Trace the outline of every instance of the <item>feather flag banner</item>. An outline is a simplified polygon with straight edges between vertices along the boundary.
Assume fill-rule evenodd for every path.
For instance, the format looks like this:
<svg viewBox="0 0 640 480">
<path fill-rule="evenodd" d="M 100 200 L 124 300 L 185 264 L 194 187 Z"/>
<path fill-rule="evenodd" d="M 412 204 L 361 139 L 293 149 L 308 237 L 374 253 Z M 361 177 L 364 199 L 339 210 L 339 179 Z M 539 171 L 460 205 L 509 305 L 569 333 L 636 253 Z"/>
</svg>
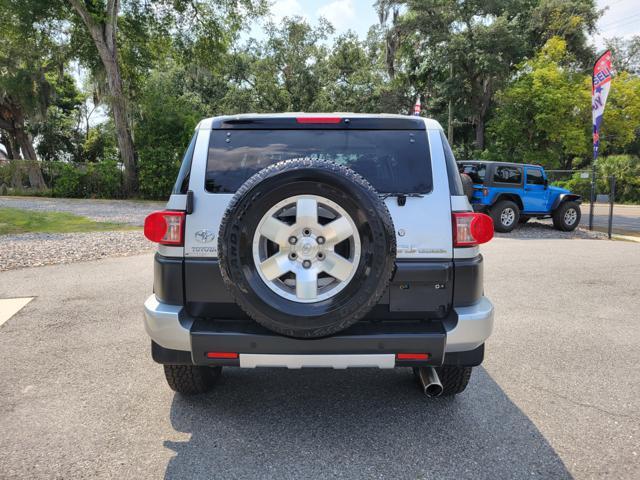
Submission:
<svg viewBox="0 0 640 480">
<path fill-rule="evenodd" d="M 594 162 L 597 158 L 600 142 L 600 130 L 602 123 L 605 107 L 611 84 L 611 80 L 613 73 L 611 61 L 611 51 L 607 50 L 596 61 L 594 65 L 592 81 L 592 109 L 593 131 L 593 150 Z"/>
</svg>

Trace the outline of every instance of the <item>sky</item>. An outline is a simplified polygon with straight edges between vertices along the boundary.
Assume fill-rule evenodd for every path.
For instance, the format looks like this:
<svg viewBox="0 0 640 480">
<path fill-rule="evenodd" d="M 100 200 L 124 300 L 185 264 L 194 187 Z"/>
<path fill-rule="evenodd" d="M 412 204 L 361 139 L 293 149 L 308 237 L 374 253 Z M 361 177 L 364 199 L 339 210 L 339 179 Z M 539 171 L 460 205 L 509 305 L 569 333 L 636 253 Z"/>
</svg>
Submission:
<svg viewBox="0 0 640 480">
<path fill-rule="evenodd" d="M 372 6 L 375 0 L 271 0 L 272 7 L 271 11 L 275 24 L 284 17 L 297 15 L 303 17 L 314 25 L 321 15 L 331 22 L 336 29 L 337 35 L 353 29 L 361 38 L 365 38 L 370 26 L 377 23 L 378 19 Z M 608 8 L 602 15 L 598 23 L 599 32 L 592 36 L 592 43 L 599 49 L 604 47 L 604 38 L 615 36 L 629 37 L 640 34 L 640 0 L 597 0 L 598 9 Z M 254 27 L 251 35 L 259 37 L 258 28 Z"/>
<path fill-rule="evenodd" d="M 271 14 L 275 24 L 284 17 L 301 16 L 314 25 L 320 17 L 324 17 L 334 26 L 337 34 L 343 33 L 349 30 L 356 32 L 361 38 L 365 38 L 370 26 L 377 23 L 378 19 L 373 6 L 374 0 L 271 0 Z M 251 32 L 252 36 L 259 38 L 258 28 L 254 27 Z"/>
<path fill-rule="evenodd" d="M 597 49 L 602 49 L 604 45 L 603 39 L 615 36 L 628 38 L 634 35 L 640 35 L 640 0 L 597 0 L 598 9 L 607 9 L 601 17 L 598 26 L 599 32 L 591 38 Z"/>
</svg>

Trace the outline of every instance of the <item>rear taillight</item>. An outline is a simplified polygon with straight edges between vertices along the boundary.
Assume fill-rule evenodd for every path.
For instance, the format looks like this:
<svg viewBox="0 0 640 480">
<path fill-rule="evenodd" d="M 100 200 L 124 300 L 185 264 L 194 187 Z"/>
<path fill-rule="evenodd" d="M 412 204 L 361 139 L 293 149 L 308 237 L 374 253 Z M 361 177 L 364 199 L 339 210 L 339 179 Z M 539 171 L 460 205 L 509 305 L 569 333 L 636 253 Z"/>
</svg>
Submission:
<svg viewBox="0 0 640 480">
<path fill-rule="evenodd" d="M 460 247 L 473 246 L 485 243 L 489 241 L 493 238 L 494 232 L 493 222 L 490 216 L 480 213 L 463 212 L 465 213 L 455 213 L 452 215 L 453 219 L 453 233 L 454 247 Z"/>
<path fill-rule="evenodd" d="M 153 242 L 168 245 L 179 246 L 183 244 L 184 223 L 185 213 L 177 211 L 160 211 L 152 213 L 145 218 L 144 227 L 144 234 L 146 238 Z"/>
</svg>

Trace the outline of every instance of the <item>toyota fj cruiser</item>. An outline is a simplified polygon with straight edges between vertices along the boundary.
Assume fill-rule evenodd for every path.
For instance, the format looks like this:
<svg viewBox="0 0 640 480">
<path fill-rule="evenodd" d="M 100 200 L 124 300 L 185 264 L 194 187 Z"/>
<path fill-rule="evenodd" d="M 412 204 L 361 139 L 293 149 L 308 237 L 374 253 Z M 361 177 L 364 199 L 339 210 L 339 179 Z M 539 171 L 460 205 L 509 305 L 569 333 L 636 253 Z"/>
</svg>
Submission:
<svg viewBox="0 0 640 480">
<path fill-rule="evenodd" d="M 455 160 L 439 124 L 429 119 L 394 115 L 339 114 L 254 114 L 213 118 L 201 121 L 187 150 L 166 210 L 148 215 L 144 228 L 147 238 L 159 244 L 155 257 L 154 292 L 144 304 L 146 330 L 151 338 L 152 358 L 163 365 L 169 387 L 184 394 L 204 393 L 214 384 L 223 366 L 304 368 L 412 367 L 422 389 L 429 396 L 458 394 L 466 388 L 473 367 L 483 362 L 485 340 L 492 334 L 493 306 L 483 293 L 483 261 L 478 245 L 493 238 L 493 223 L 487 215 L 474 213 L 463 191 Z"/>
<path fill-rule="evenodd" d="M 467 177 L 471 186 L 470 200 L 475 211 L 486 212 L 492 217 L 497 232 L 510 232 L 520 223 L 524 223 L 533 218 L 552 218 L 554 227 L 563 231 L 572 231 L 578 226 L 581 216 L 580 205 L 582 201 L 581 196 L 559 187 L 550 186 L 544 168 L 538 165 L 483 161 L 458 161 L 461 174 Z"/>
</svg>

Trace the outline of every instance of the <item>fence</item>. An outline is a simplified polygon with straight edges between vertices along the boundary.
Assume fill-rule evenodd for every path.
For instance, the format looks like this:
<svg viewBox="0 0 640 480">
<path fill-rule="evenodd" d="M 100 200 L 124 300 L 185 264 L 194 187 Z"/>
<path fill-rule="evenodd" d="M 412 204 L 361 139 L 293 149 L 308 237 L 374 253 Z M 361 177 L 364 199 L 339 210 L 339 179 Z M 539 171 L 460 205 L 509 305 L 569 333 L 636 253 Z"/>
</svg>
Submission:
<svg viewBox="0 0 640 480">
<path fill-rule="evenodd" d="M 588 222 L 589 230 L 598 229 L 602 229 L 602 221 L 596 221 L 597 214 L 596 207 L 600 205 L 608 205 L 608 213 L 606 216 L 606 230 L 610 239 L 612 234 L 614 219 L 614 208 L 616 189 L 616 177 L 612 175 L 605 178 L 599 177 L 595 172 L 588 170 L 546 170 L 550 183 L 567 189 L 582 196 L 584 200 L 589 202 L 589 211 Z"/>
</svg>

